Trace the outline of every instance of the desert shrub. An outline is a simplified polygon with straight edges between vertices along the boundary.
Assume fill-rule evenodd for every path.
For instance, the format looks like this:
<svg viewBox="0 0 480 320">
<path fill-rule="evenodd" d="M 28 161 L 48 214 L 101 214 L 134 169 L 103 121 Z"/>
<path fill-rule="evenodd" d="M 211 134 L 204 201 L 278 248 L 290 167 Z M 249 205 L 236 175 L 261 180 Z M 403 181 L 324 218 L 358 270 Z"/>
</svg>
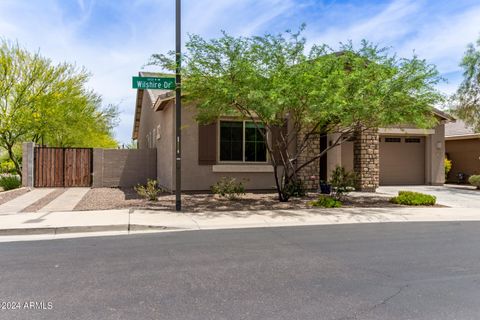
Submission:
<svg viewBox="0 0 480 320">
<path fill-rule="evenodd" d="M 406 191 L 399 191 L 398 195 L 390 200 L 391 203 L 406 205 L 417 206 L 421 205 L 430 206 L 436 204 L 436 197 L 431 195 L 416 192 Z"/>
<path fill-rule="evenodd" d="M 448 176 L 448 175 L 451 170 L 452 166 L 452 161 L 446 158 L 444 160 L 445 177 L 446 180 Z"/>
<path fill-rule="evenodd" d="M 469 181 L 470 184 L 477 187 L 477 189 L 480 189 L 480 175 L 473 175 L 471 176 L 470 176 L 468 181 Z"/>
<path fill-rule="evenodd" d="M 245 194 L 245 189 L 243 184 L 241 181 L 237 181 L 235 178 L 229 177 L 223 177 L 211 187 L 212 192 L 219 195 L 224 198 L 226 198 L 229 200 L 237 200 L 241 196 Z"/>
<path fill-rule="evenodd" d="M 342 206 L 342 202 L 339 200 L 329 196 L 321 195 L 316 200 L 309 202 L 309 205 L 316 207 L 331 208 L 338 208 Z"/>
<path fill-rule="evenodd" d="M 164 191 L 163 189 L 158 187 L 158 183 L 156 180 L 148 179 L 147 183 L 144 187 L 144 185 L 138 185 L 134 188 L 138 195 L 141 197 L 150 201 L 158 201 L 158 195 Z"/>
<path fill-rule="evenodd" d="M 21 180 L 19 176 L 18 175 L 10 174 L 1 174 L 0 177 L 0 187 L 5 191 L 15 189 L 20 187 L 21 185 Z"/>
<path fill-rule="evenodd" d="M 15 173 L 16 169 L 15 170 L 15 166 L 12 160 L 5 160 L 0 163 L 0 173 Z"/>
<path fill-rule="evenodd" d="M 298 179 L 297 180 L 293 180 L 288 183 L 285 187 L 284 192 L 283 190 L 284 194 L 287 198 L 294 197 L 304 197 L 306 194 L 306 189 L 305 185 L 302 180 Z"/>
<path fill-rule="evenodd" d="M 347 194 L 355 189 L 356 175 L 352 172 L 348 172 L 344 167 L 338 166 L 332 171 L 331 177 L 329 181 L 332 187 L 332 195 L 335 199 L 340 200 Z"/>
</svg>

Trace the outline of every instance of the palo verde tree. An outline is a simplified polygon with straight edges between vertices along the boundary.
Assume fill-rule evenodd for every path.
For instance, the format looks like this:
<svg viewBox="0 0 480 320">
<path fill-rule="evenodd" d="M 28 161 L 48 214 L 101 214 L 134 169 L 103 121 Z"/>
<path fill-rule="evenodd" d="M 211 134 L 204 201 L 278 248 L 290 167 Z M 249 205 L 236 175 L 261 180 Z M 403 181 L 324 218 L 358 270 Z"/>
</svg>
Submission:
<svg viewBox="0 0 480 320">
<path fill-rule="evenodd" d="M 112 130 L 118 115 L 116 108 L 110 106 L 106 108 L 102 108 L 100 96 L 85 88 L 90 76 L 84 69 L 79 70 L 73 65 L 66 63 L 55 65 L 48 59 L 43 57 L 38 53 L 31 53 L 23 49 L 16 43 L 0 40 L 0 146 L 8 152 L 9 157 L 15 165 L 16 171 L 21 175 L 20 157 L 15 150 L 23 141 L 33 141 L 37 143 L 56 146 L 115 147 L 116 143 L 112 136 Z"/>
<path fill-rule="evenodd" d="M 306 42 L 300 32 L 254 37 L 235 37 L 225 34 L 220 39 L 206 40 L 196 35 L 191 35 L 186 45 L 186 54 L 182 56 L 185 98 L 197 104 L 198 111 L 197 120 L 201 123 L 208 123 L 223 116 L 234 116 L 254 122 L 265 139 L 273 168 L 278 194 L 280 201 L 287 201 L 291 195 L 292 185 L 298 183 L 300 171 L 325 153 L 361 131 L 401 123 L 413 124 L 422 127 L 432 126 L 435 122 L 431 108 L 443 98 L 434 87 L 440 79 L 436 68 L 417 58 L 401 59 L 391 55 L 385 50 L 364 41 L 358 49 L 350 43 L 340 45 L 340 51 L 334 51 L 325 45 L 313 45 L 307 53 Z M 318 152 L 300 163 L 299 157 L 308 146 L 310 137 L 320 134 L 339 133 L 338 138 L 324 150 Z M 153 54 L 151 63 L 172 70 L 176 67 L 171 53 L 167 55 Z M 279 130 L 288 120 L 288 130 Z"/>
<path fill-rule="evenodd" d="M 453 98 L 454 109 L 453 112 L 456 115 L 466 123 L 474 128 L 478 132 L 480 132 L 480 37 L 475 44 L 469 44 L 460 65 L 464 71 L 463 75 L 464 79 Z"/>
</svg>

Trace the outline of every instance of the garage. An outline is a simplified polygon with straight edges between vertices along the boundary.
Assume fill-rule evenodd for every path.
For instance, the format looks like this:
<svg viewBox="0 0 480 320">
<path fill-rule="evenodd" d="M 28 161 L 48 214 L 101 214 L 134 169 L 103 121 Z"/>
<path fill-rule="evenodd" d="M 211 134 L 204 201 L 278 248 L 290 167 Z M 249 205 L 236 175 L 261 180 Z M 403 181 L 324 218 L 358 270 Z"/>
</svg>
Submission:
<svg viewBox="0 0 480 320">
<path fill-rule="evenodd" d="M 379 149 L 380 153 L 380 185 L 420 185 L 425 184 L 425 137 L 421 136 L 410 137 L 396 136 L 381 136 Z"/>
</svg>

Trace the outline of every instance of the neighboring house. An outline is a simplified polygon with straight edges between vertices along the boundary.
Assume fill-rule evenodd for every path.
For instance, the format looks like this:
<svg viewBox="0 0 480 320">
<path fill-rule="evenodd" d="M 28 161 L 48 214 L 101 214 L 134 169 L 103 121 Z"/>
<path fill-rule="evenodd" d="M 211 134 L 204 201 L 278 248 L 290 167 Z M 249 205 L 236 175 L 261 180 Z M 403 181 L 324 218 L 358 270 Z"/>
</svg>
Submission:
<svg viewBox="0 0 480 320">
<path fill-rule="evenodd" d="M 480 133 L 476 133 L 472 128 L 468 126 L 461 120 L 457 120 L 456 122 L 447 124 L 445 130 L 446 155 L 452 162 L 452 168 L 448 176 L 448 180 L 451 182 L 466 182 L 466 178 L 471 175 L 480 174 Z M 459 173 L 463 174 L 464 178 L 459 177 Z"/>
<path fill-rule="evenodd" d="M 302 178 L 310 188 L 317 188 L 320 180 L 326 180 L 330 172 L 339 165 L 361 173 L 361 190 L 374 191 L 378 185 L 399 185 L 420 184 L 440 185 L 444 183 L 444 124 L 454 119 L 439 111 L 434 111 L 440 122 L 434 129 L 400 128 L 381 128 L 376 132 L 369 133 L 354 141 L 345 142 L 340 146 L 332 149 L 320 160 L 309 165 L 302 172 Z M 275 185 L 273 173 L 262 136 L 257 133 L 252 123 L 230 118 L 223 118 L 210 125 L 199 125 L 195 120 L 196 108 L 190 104 L 182 107 L 182 190 L 207 190 L 223 176 L 230 176 L 245 181 L 247 189 L 273 189 Z M 172 92 L 160 90 L 137 90 L 137 96 L 133 136 L 138 142 L 138 148 L 157 148 L 157 177 L 160 185 L 170 190 L 174 190 L 175 154 L 175 106 Z M 319 148 L 324 148 L 335 139 L 335 133 L 326 137 L 313 137 L 308 152 L 318 153 Z M 361 151 L 357 152 L 360 159 L 356 168 L 354 168 L 354 147 Z M 156 76 L 150 73 L 140 73 L 141 76 Z"/>
</svg>

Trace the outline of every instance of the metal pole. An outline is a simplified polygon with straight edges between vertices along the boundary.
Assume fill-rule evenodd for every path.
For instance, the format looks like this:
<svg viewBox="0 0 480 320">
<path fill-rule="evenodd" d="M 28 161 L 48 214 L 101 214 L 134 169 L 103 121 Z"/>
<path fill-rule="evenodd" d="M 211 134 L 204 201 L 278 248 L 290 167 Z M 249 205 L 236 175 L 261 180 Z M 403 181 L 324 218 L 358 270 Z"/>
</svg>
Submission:
<svg viewBox="0 0 480 320">
<path fill-rule="evenodd" d="M 181 0 L 176 0 L 176 107 L 175 105 L 176 111 L 176 174 L 175 178 L 176 194 L 176 211 L 181 211 Z"/>
</svg>

